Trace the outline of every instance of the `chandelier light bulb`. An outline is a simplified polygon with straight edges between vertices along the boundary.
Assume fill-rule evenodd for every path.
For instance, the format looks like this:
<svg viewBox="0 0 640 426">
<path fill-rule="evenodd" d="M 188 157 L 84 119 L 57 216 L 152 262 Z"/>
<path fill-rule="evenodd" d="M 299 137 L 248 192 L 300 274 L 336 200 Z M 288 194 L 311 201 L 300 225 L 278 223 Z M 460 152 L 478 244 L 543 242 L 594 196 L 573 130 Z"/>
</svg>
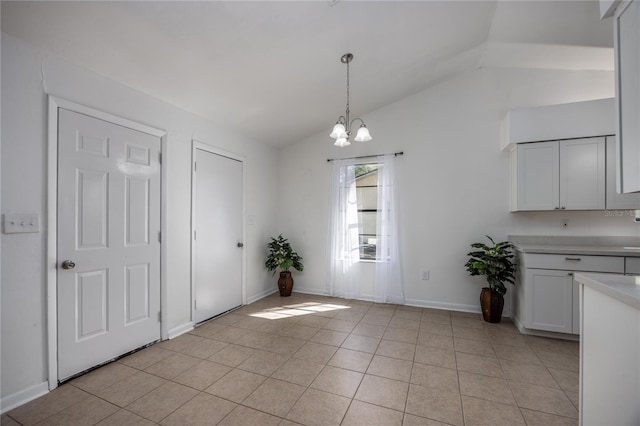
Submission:
<svg viewBox="0 0 640 426">
<path fill-rule="evenodd" d="M 345 147 L 350 145 L 350 143 L 347 138 L 338 138 L 334 144 L 335 146 L 340 147 Z"/>
<path fill-rule="evenodd" d="M 345 138 L 346 140 L 347 136 L 346 130 L 344 125 L 340 123 L 336 123 L 336 124 L 333 128 L 332 133 L 331 131 L 330 137 L 336 139 Z"/>
<path fill-rule="evenodd" d="M 358 130 L 356 136 L 354 140 L 357 142 L 367 142 L 372 140 L 372 138 L 367 127 L 363 124 Z"/>
</svg>

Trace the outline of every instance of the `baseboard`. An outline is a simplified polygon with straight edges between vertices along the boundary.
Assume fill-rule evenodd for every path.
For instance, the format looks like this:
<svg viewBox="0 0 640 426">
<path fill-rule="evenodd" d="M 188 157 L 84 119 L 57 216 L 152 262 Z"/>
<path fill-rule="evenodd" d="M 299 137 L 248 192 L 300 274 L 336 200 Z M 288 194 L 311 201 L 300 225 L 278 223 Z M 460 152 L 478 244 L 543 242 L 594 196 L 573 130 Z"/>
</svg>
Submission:
<svg viewBox="0 0 640 426">
<path fill-rule="evenodd" d="M 512 321 L 521 334 L 529 334 L 526 332 L 526 328 L 524 326 L 515 315 L 511 317 Z"/>
<path fill-rule="evenodd" d="M 263 291 L 255 295 L 248 298 L 246 304 L 251 304 L 268 296 L 277 292 L 279 288 L 275 287 L 277 288 L 271 288 Z"/>
<path fill-rule="evenodd" d="M 194 324 L 193 322 L 189 322 L 168 330 L 168 339 L 172 339 L 189 332 L 193 330 L 194 328 Z"/>
<path fill-rule="evenodd" d="M 405 299 L 405 305 L 418 307 L 464 312 L 477 313 L 481 313 L 480 305 L 474 305 L 456 304 L 440 302 L 427 301 L 419 299 Z M 294 287 L 294 292 L 306 294 L 325 296 L 330 296 L 324 291 L 301 287 Z M 369 294 L 363 294 L 357 299 L 359 300 L 375 302 L 375 295 Z M 510 317 L 510 312 L 508 311 L 503 312 L 503 317 Z"/>
<path fill-rule="evenodd" d="M 316 295 L 329 297 L 331 296 L 324 291 L 314 289 L 294 287 L 294 292 L 306 294 Z M 369 301 L 373 302 L 375 299 L 375 295 L 366 294 L 362 294 L 355 300 Z"/>
<path fill-rule="evenodd" d="M 329 295 L 323 290 L 319 290 L 310 288 L 306 288 L 297 286 L 294 286 L 293 292 L 296 293 L 310 294 L 313 295 L 325 296 L 329 297 Z"/>
<path fill-rule="evenodd" d="M 35 385 L 11 395 L 4 397 L 0 400 L 0 413 L 3 414 L 15 408 L 35 399 L 48 393 L 49 391 L 49 386 L 48 382 L 42 382 L 42 383 Z"/>
<path fill-rule="evenodd" d="M 428 301 L 417 299 L 406 299 L 405 304 L 409 306 L 446 310 L 453 311 L 476 313 L 481 313 L 480 305 L 475 305 L 457 304 L 441 302 Z"/>
<path fill-rule="evenodd" d="M 521 334 L 534 336 L 565 340 L 574 341 L 580 341 L 580 335 L 571 334 L 538 330 L 530 329 L 525 327 L 515 316 L 512 320 L 514 324 Z"/>
</svg>

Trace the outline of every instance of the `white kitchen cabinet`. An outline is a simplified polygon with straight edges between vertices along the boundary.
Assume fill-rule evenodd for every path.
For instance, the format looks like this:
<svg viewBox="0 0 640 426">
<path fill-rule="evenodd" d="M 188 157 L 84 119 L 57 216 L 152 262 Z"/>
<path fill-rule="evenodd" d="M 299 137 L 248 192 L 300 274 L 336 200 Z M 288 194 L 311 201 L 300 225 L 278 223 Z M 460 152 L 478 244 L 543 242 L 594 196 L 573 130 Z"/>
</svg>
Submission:
<svg viewBox="0 0 640 426">
<path fill-rule="evenodd" d="M 626 257 L 625 260 L 625 274 L 630 275 L 640 275 L 640 257 Z"/>
<path fill-rule="evenodd" d="M 560 209 L 575 210 L 596 210 L 605 208 L 605 196 L 606 178 L 605 169 L 606 165 L 605 154 L 605 138 L 591 138 L 559 141 L 560 155 Z"/>
<path fill-rule="evenodd" d="M 520 330 L 526 333 L 527 329 L 531 330 L 569 334 L 580 334 L 579 286 L 574 279 L 575 272 L 594 272 L 610 274 L 623 274 L 625 270 L 625 257 L 617 256 L 565 254 L 529 253 L 518 253 L 517 282 L 514 290 L 513 307 L 514 321 Z M 626 265 L 633 267 L 634 263 L 627 258 Z"/>
<path fill-rule="evenodd" d="M 527 269 L 525 276 L 527 284 L 527 316 L 525 324 L 526 328 L 564 333 L 573 333 L 573 277 L 570 271 L 547 270 L 541 269 Z"/>
<path fill-rule="evenodd" d="M 549 142 L 530 143 L 517 145 L 517 205 L 516 210 L 553 210 L 559 208 L 559 147 L 557 141 Z"/>
<path fill-rule="evenodd" d="M 515 192 L 512 196 L 515 201 L 512 205 L 512 211 L 553 210 L 601 210 L 605 208 L 606 165 L 605 156 L 605 137 L 596 137 L 558 141 L 518 144 L 515 150 L 516 159 L 512 163 Z"/>
<path fill-rule="evenodd" d="M 640 209 L 640 193 L 622 194 L 618 192 L 616 187 L 617 171 L 615 148 L 615 136 L 608 136 L 606 140 L 606 209 L 615 210 L 631 210 Z"/>
<path fill-rule="evenodd" d="M 618 137 L 617 162 L 620 175 L 620 193 L 640 192 L 640 0 L 622 2 L 615 11 L 614 20 L 614 36 L 616 95 L 616 133 Z"/>
</svg>

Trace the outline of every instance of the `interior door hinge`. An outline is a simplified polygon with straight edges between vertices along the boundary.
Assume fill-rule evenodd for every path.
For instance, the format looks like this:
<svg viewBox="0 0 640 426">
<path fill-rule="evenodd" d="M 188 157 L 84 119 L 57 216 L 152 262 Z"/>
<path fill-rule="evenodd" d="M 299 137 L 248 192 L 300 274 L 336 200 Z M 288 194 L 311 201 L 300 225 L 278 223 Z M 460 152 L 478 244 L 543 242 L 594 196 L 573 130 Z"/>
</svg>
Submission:
<svg viewBox="0 0 640 426">
<path fill-rule="evenodd" d="M 194 172 L 197 171 L 197 162 L 194 161 Z"/>
<path fill-rule="evenodd" d="M 159 310 L 158 315 L 158 322 L 161 322 L 161 313 Z"/>
<path fill-rule="evenodd" d="M 193 236 L 194 240 L 198 239 L 196 237 L 197 233 L 196 235 L 196 230 L 194 230 L 194 232 Z"/>
<path fill-rule="evenodd" d="M 158 242 L 161 242 L 161 231 L 159 231 L 158 234 Z"/>
<path fill-rule="evenodd" d="M 162 165 L 162 152 L 159 152 L 158 157 L 160 165 L 161 163 Z"/>
</svg>

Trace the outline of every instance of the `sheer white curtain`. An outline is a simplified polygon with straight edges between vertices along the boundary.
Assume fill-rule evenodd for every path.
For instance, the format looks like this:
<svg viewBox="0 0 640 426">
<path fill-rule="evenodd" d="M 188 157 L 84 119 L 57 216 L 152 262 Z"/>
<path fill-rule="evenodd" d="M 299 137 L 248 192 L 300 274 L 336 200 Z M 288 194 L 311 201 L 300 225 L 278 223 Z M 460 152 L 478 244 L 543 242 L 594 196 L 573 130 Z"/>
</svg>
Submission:
<svg viewBox="0 0 640 426">
<path fill-rule="evenodd" d="M 355 164 L 353 160 L 334 160 L 332 164 L 331 181 L 331 197 L 329 231 L 328 256 L 326 290 L 330 295 L 350 299 L 358 299 L 361 294 L 360 280 L 353 267 L 359 260 L 358 210 L 357 203 L 355 172 Z"/>
<path fill-rule="evenodd" d="M 396 158 L 394 154 L 377 157 L 376 162 L 381 165 L 378 170 L 378 203 L 376 256 L 377 260 L 375 278 L 375 301 L 379 303 L 392 303 L 401 304 L 405 303 L 399 245 L 396 179 Z"/>
<path fill-rule="evenodd" d="M 358 217 L 358 202 L 357 198 L 354 160 L 336 160 L 332 162 L 331 183 L 331 195 L 326 290 L 332 296 L 356 299 L 361 297 L 361 278 L 358 274 L 359 270 L 355 264 L 360 261 Z M 396 175 L 395 155 L 385 155 L 368 162 L 378 164 L 378 172 L 376 238 L 375 283 L 375 302 L 405 304 L 399 244 Z"/>
</svg>

